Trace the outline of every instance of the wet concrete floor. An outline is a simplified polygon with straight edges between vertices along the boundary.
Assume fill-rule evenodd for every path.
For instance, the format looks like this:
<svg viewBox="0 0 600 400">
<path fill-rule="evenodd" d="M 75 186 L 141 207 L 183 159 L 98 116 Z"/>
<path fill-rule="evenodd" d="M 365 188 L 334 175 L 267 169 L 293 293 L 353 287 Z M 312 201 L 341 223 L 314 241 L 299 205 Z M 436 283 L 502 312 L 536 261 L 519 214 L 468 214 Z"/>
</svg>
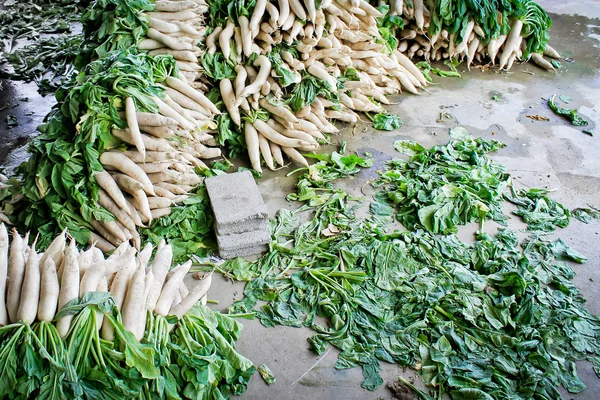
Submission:
<svg viewBox="0 0 600 400">
<path fill-rule="evenodd" d="M 552 196 L 569 208 L 591 206 L 600 207 L 600 129 L 595 128 L 600 123 L 600 3 L 595 0 L 545 0 L 538 2 L 553 14 L 552 44 L 563 56 L 575 62 L 562 61 L 562 68 L 558 74 L 549 73 L 529 64 L 516 66 L 508 73 L 478 70 L 464 71 L 463 78 L 436 79 L 437 84 L 429 87 L 429 94 L 399 96 L 388 110 L 400 114 L 405 123 L 397 132 L 374 131 L 367 123 L 344 129 L 340 135 L 333 137 L 333 143 L 348 142 L 348 151 L 371 152 L 376 158 L 377 166 L 339 184 L 353 195 L 363 196 L 362 188 L 384 162 L 398 155 L 391 144 L 397 139 L 413 139 L 426 146 L 447 143 L 449 127 L 463 126 L 476 136 L 503 141 L 508 146 L 491 157 L 507 167 L 519 188 L 539 187 L 557 189 Z M 360 400 L 391 399 L 391 393 L 384 386 L 370 393 L 359 386 L 363 379 L 360 369 L 334 370 L 338 351 L 332 348 L 320 357 L 312 353 L 306 340 L 313 333 L 309 329 L 284 327 L 266 328 L 257 321 L 243 321 L 245 331 L 238 343 L 238 349 L 256 364 L 267 363 L 278 379 L 270 388 L 256 374 L 242 399 L 319 400 Z M 24 147 L 53 103 L 52 97 L 38 97 L 33 84 L 4 83 L 0 95 L 0 118 L 0 165 L 11 168 L 27 158 Z M 570 226 L 557 232 L 562 239 L 589 258 L 588 263 L 575 266 L 575 283 L 588 301 L 586 306 L 593 313 L 600 314 L 600 271 L 600 223 L 596 221 L 587 225 L 574 220 Z M 298 205 L 285 201 L 285 195 L 294 189 L 295 177 L 286 177 L 289 169 L 266 173 L 258 182 L 272 217 L 281 208 L 294 208 Z M 564 94 L 572 99 L 569 107 L 579 109 L 595 136 L 591 137 L 552 113 L 545 101 L 553 94 Z M 209 295 L 220 302 L 217 308 L 223 310 L 235 300 L 242 298 L 243 286 L 217 277 Z M 600 383 L 589 363 L 583 362 L 578 365 L 579 376 L 589 388 L 577 395 L 564 392 L 565 399 L 599 399 Z M 382 376 L 387 383 L 396 381 L 398 376 L 414 377 L 414 373 L 389 364 L 382 364 Z M 6 114 L 15 114 L 21 123 L 17 128 L 6 129 Z M 466 226 L 458 234 L 463 240 L 471 241 L 475 226 Z M 511 218 L 511 229 L 525 228 L 517 219 Z M 550 121 L 534 121 L 526 115 L 546 116 Z M 445 113 L 449 116 L 440 123 L 440 113 Z M 415 385 L 422 387 L 417 376 Z M 363 192 L 370 194 L 366 185 Z M 18 100 L 24 96 L 30 101 Z"/>
</svg>

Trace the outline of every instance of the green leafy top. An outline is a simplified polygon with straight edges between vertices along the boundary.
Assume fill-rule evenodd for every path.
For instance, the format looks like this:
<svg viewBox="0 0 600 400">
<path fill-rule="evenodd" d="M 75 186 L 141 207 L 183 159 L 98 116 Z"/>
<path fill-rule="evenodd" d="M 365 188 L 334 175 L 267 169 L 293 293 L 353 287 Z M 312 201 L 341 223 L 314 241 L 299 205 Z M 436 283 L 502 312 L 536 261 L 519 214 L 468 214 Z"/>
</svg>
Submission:
<svg viewBox="0 0 600 400">
<path fill-rule="evenodd" d="M 385 203 L 397 209 L 396 216 L 401 223 L 409 229 L 423 227 L 434 233 L 455 233 L 457 225 L 476 221 L 481 223 L 488 218 L 503 224 L 506 218 L 502 213 L 502 205 L 501 200 L 505 189 L 510 183 L 510 176 L 505 172 L 503 167 L 487 158 L 486 154 L 503 146 L 500 142 L 469 137 L 462 140 L 453 140 L 449 144 L 426 149 L 414 142 L 408 141 L 398 141 L 393 144 L 398 151 L 408 153 L 410 157 L 409 161 L 392 160 L 373 186 L 384 188 L 376 197 L 377 201 Z"/>
<path fill-rule="evenodd" d="M 153 2 L 149 0 L 96 0 L 82 16 L 81 20 L 83 27 L 83 32 L 86 39 L 82 57 L 78 60 L 77 67 L 81 68 L 87 64 L 90 60 L 107 56 L 111 51 L 129 49 L 136 46 L 145 36 L 148 25 L 144 12 L 152 11 L 155 7 Z"/>
</svg>

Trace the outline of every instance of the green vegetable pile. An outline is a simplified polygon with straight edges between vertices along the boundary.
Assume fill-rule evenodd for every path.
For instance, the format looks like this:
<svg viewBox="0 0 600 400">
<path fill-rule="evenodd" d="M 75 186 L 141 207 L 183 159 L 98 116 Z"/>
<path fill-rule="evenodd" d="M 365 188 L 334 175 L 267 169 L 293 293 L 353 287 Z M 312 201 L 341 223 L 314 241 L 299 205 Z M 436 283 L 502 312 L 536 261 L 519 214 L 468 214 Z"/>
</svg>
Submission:
<svg viewBox="0 0 600 400">
<path fill-rule="evenodd" d="M 3 366 L 0 370 L 0 397 L 15 399 L 98 399 L 102 398 L 123 399 L 189 398 L 224 399 L 243 393 L 249 379 L 255 371 L 252 363 L 237 352 L 234 347 L 243 327 L 232 318 L 212 311 L 204 306 L 196 306 L 179 321 L 154 315 L 147 323 L 146 337 L 140 344 L 133 335 L 123 327 L 121 316 L 108 292 L 90 292 L 66 305 L 57 316 L 73 315 L 73 325 L 67 336 L 62 340 L 53 322 L 17 323 L 0 327 L 0 361 Z M 98 331 L 102 323 L 100 318 L 110 319 L 115 331 L 115 340 L 111 342 L 100 338 Z M 171 331 L 168 324 L 175 324 Z"/>
<path fill-rule="evenodd" d="M 72 34 L 72 25 L 79 20 L 82 11 L 86 6 L 87 1 L 72 0 L 35 0 L 24 2 L 7 0 L 2 3 L 4 9 L 0 9 L 0 36 L 7 41 L 0 41 L 0 78 L 18 79 L 36 82 L 42 94 L 54 92 L 74 71 L 73 64 L 76 60 L 83 37 L 82 34 Z M 26 46 L 18 46 L 24 42 Z M 9 63 L 12 68 L 7 69 Z"/>
<path fill-rule="evenodd" d="M 376 196 L 376 202 L 372 204 L 371 209 L 375 215 L 391 215 L 394 207 L 398 209 L 396 217 L 407 229 L 422 227 L 433 233 L 441 233 L 446 234 L 456 232 L 456 227 L 471 222 L 483 222 L 489 219 L 505 224 L 506 217 L 503 213 L 502 199 L 505 189 L 511 184 L 510 175 L 505 172 L 504 167 L 488 159 L 485 154 L 496 150 L 503 146 L 500 142 L 469 138 L 461 140 L 452 140 L 449 144 L 426 149 L 414 141 L 396 141 L 393 146 L 400 152 L 411 156 L 410 160 L 393 160 L 374 185 L 383 188 Z"/>
<path fill-rule="evenodd" d="M 277 325 L 310 327 L 316 333 L 308 340 L 316 354 L 323 354 L 330 345 L 342 350 L 335 368 L 343 369 L 361 366 L 365 380 L 361 386 L 372 391 L 384 383 L 379 374 L 381 360 L 416 369 L 433 393 L 417 393 L 423 399 L 441 398 L 447 392 L 453 399 L 562 398 L 556 387 L 561 385 L 574 394 L 586 388 L 576 373 L 576 361 L 587 359 L 600 371 L 600 319 L 583 308 L 585 300 L 572 282 L 575 272 L 565 261 L 584 263 L 586 257 L 541 231 L 568 224 L 568 213 L 539 190 L 519 194 L 521 214 L 533 232 L 520 243 L 515 232 L 502 227 L 494 237 L 480 229 L 473 244 L 464 243 L 455 236 L 456 225 L 487 220 L 506 221 L 502 206 L 511 179 L 502 166 L 489 160 L 486 154 L 502 147 L 500 143 L 464 136 L 445 145 L 427 149 L 413 142 L 398 142 L 395 147 L 412 155 L 408 161 L 392 160 L 375 186 L 379 188 L 371 207 L 373 215 L 365 220 L 355 217 L 361 202 L 332 185 L 337 178 L 353 175 L 373 163 L 369 158 L 336 153 L 306 170 L 299 180 L 298 193 L 288 197 L 305 203 L 298 211 L 281 210 L 272 225 L 271 251 L 253 264 L 238 258 L 219 267 L 231 277 L 246 281 L 245 298 L 231 305 L 230 313 L 257 317 L 267 327 Z M 394 213 L 409 231 L 390 231 L 385 228 Z M 308 222 L 301 223 L 306 211 L 312 212 Z"/>
</svg>

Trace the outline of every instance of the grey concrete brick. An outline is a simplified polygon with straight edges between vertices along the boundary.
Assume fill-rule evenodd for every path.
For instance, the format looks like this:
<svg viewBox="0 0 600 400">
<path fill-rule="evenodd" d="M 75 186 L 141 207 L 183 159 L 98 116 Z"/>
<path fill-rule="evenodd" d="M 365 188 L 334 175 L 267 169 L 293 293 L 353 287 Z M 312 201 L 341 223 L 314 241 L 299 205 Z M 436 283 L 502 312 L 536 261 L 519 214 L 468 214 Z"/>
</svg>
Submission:
<svg viewBox="0 0 600 400">
<path fill-rule="evenodd" d="M 261 218 L 259 219 L 250 219 L 243 222 L 239 222 L 224 224 L 217 222 L 216 221 L 214 225 L 217 236 L 225 235 L 236 234 L 253 231 L 261 228 L 266 225 L 268 226 L 268 218 Z"/>
<path fill-rule="evenodd" d="M 216 223 L 223 227 L 227 225 L 241 224 L 252 220 L 268 218 L 268 212 L 257 186 L 252 175 L 249 171 L 243 171 L 209 178 L 205 180 L 207 191 L 212 207 Z M 235 229 L 229 231 L 233 232 Z"/>
<path fill-rule="evenodd" d="M 226 259 L 232 259 L 238 257 L 247 257 L 252 256 L 259 255 L 268 251 L 269 247 L 267 244 L 262 244 L 260 245 L 252 246 L 233 250 L 225 251 L 220 251 L 220 257 Z"/>
<path fill-rule="evenodd" d="M 266 224 L 258 229 L 253 231 L 237 234 L 217 236 L 217 242 L 220 251 L 229 251 L 269 243 L 270 239 L 270 230 Z"/>
</svg>

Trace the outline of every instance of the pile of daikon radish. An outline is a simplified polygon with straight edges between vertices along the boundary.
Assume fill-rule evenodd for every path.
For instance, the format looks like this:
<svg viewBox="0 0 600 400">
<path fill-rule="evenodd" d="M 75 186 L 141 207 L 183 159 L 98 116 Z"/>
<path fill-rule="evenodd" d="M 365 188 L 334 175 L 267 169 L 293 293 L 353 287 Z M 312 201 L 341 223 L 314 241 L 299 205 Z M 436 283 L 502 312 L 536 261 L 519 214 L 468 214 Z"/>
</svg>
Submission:
<svg viewBox="0 0 600 400">
<path fill-rule="evenodd" d="M 114 222 L 90 221 L 94 229 L 89 240 L 103 251 L 112 251 L 123 242 L 131 241 L 139 250 L 140 238 L 136 228 L 147 226 L 152 220 L 170 214 L 172 206 L 180 204 L 187 198 L 187 193 L 203 181 L 197 173 L 197 168 L 207 168 L 202 159 L 218 158 L 222 151 L 215 145 L 218 145 L 208 129 L 216 127 L 211 118 L 219 111 L 201 90 L 197 90 L 186 82 L 185 74 L 181 72 L 178 78 L 170 76 L 161 86 L 167 95 L 162 100 L 157 97 L 152 98 L 158 107 L 158 114 L 137 111 L 132 97 L 126 98 L 120 117 L 127 122 L 127 129 L 112 129 L 112 134 L 128 145 L 128 150 L 115 149 L 101 153 L 99 161 L 107 171 L 96 173 L 95 178 L 101 189 L 98 203 L 117 217 Z M 189 9 L 187 18 L 197 19 L 202 16 Z M 179 39 L 188 49 L 199 43 Z M 189 24 L 179 23 L 177 26 L 193 28 Z M 152 37 L 152 28 L 148 32 Z M 183 64 L 178 62 L 183 71 Z"/>
<path fill-rule="evenodd" d="M 398 32 L 397 36 L 399 40 L 398 51 L 404 53 L 411 59 L 424 59 L 430 61 L 453 59 L 465 60 L 469 69 L 473 62 L 484 63 L 490 62 L 495 66 L 497 61 L 499 70 L 509 70 L 517 60 L 526 61 L 523 57 L 526 50 L 528 39 L 523 36 L 524 28 L 524 20 L 515 18 L 511 20 L 509 33 L 502 34 L 497 38 L 487 38 L 483 29 L 474 20 L 470 20 L 466 26 L 462 41 L 456 43 L 455 34 L 449 34 L 448 30 L 442 29 L 434 35 L 429 34 L 431 15 L 431 10 L 434 6 L 433 1 L 423 0 L 413 0 L 414 7 L 409 6 L 408 2 L 401 0 L 389 0 L 391 13 L 402 16 L 404 20 L 404 29 Z M 534 63 L 547 70 L 555 71 L 554 66 L 543 57 L 544 55 L 554 59 L 561 59 L 559 53 L 547 44 L 542 54 L 534 52 L 530 56 Z M 536 5 L 536 11 L 543 12 Z"/>
<path fill-rule="evenodd" d="M 146 33 L 148 37 L 139 44 L 140 49 L 149 50 L 150 54 L 169 54 L 174 56 L 184 76 L 199 91 L 206 90 L 212 85 L 218 85 L 225 106 L 232 120 L 244 133 L 250 159 L 254 170 L 261 171 L 261 157 L 270 169 L 284 165 L 283 154 L 304 165 L 308 164 L 299 151 L 313 151 L 325 137 L 323 133 L 338 132 L 331 120 L 355 123 L 359 118 L 355 111 L 383 112 L 379 103 L 390 104 L 385 95 L 399 93 L 402 88 L 416 94 L 427 82 L 419 69 L 400 52 L 385 53 L 377 27 L 377 18 L 383 16 L 378 10 L 362 0 L 354 5 L 347 1 L 335 2 L 325 1 L 318 10 L 312 1 L 303 2 L 282 0 L 278 3 L 258 0 L 250 16 L 240 16 L 237 22 L 229 19 L 224 26 L 216 26 L 205 38 L 206 25 L 199 24 L 197 14 L 209 8 L 202 0 L 188 1 L 173 1 L 161 0 L 156 2 L 156 11 L 148 13 L 149 28 Z M 296 77 L 293 83 L 298 84 L 306 73 L 327 84 L 329 90 L 339 101 L 332 101 L 321 95 L 306 103 L 300 110 L 294 113 L 284 102 L 286 88 L 281 85 L 280 68 L 284 68 Z M 235 77 L 214 82 L 204 74 L 200 59 L 205 52 L 212 55 L 219 51 L 228 62 L 235 66 Z M 346 81 L 339 89 L 338 78 L 351 68 L 358 72 L 355 80 Z M 281 63 L 275 67 L 271 54 L 274 46 L 287 46 L 288 50 L 280 51 Z M 268 112 L 268 118 L 252 118 L 252 113 L 259 110 Z"/>
<path fill-rule="evenodd" d="M 0 325 L 19 322 L 31 324 L 37 321 L 52 322 L 60 310 L 70 302 L 90 292 L 108 292 L 121 315 L 124 327 L 135 335 L 138 342 L 144 338 L 148 313 L 164 316 L 175 316 L 179 319 L 199 301 L 206 303 L 206 295 L 211 283 L 211 273 L 204 277 L 189 290 L 183 280 L 190 269 L 192 260 L 171 269 L 172 253 L 171 245 L 161 242 L 157 247 L 153 262 L 149 264 L 154 248 L 149 243 L 139 252 L 127 243 L 121 245 L 106 259 L 101 251 L 93 246 L 86 250 L 78 250 L 74 240 L 68 241 L 64 232 L 55 239 L 44 253 L 37 253 L 34 242 L 28 246 L 29 234 L 22 237 L 14 230 L 11 243 L 4 223 L 0 225 Z M 61 337 L 66 336 L 71 328 L 72 316 L 68 315 L 56 320 L 56 326 Z M 106 318 L 98 324 L 103 339 L 110 340 L 114 338 L 113 324 Z"/>
</svg>

